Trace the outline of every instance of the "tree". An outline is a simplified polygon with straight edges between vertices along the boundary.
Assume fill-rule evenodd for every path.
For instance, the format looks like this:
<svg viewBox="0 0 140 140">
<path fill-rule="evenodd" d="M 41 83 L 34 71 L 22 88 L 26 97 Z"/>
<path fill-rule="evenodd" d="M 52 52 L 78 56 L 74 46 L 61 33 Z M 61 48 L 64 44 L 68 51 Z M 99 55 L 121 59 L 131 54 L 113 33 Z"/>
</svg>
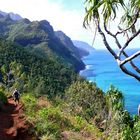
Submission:
<svg viewBox="0 0 140 140">
<path fill-rule="evenodd" d="M 88 120 L 89 118 L 93 118 L 98 117 L 101 119 L 99 120 L 103 120 L 106 115 L 107 110 L 106 109 L 105 100 L 104 96 L 103 91 L 96 86 L 96 84 L 91 83 L 87 81 L 77 81 L 73 83 L 65 90 L 65 102 L 67 102 L 68 103 L 70 108 L 72 109 L 72 113 L 81 115 Z"/>
<path fill-rule="evenodd" d="M 23 66 L 22 64 L 18 63 L 15 61 L 11 62 L 10 64 L 6 65 L 2 65 L 1 69 L 0 70 L 2 77 L 2 83 L 6 88 L 7 86 L 8 91 L 11 87 L 15 87 L 21 90 L 25 89 L 24 88 L 24 86 L 27 80 L 27 77 L 24 71 Z"/>
<path fill-rule="evenodd" d="M 130 44 L 140 33 L 140 28 L 137 24 L 139 20 L 140 14 L 140 0 L 132 0 L 128 1 L 122 0 L 86 0 L 85 5 L 86 3 L 86 13 L 83 24 L 85 28 L 90 27 L 91 24 L 94 23 L 94 26 L 95 32 L 98 31 L 98 33 L 102 36 L 103 42 L 105 46 L 115 59 L 116 60 L 118 65 L 123 72 L 135 78 L 139 81 L 140 81 L 140 68 L 134 63 L 134 59 L 138 57 L 140 55 L 140 51 L 138 51 L 130 55 L 126 51 Z M 113 38 L 116 45 L 118 49 L 118 52 L 114 51 L 113 46 L 110 45 L 108 40 L 107 39 L 108 34 L 111 38 Z M 120 43 L 120 37 L 125 37 L 125 43 Z M 116 25 L 117 23 L 116 30 L 112 29 L 110 29 L 112 25 L 114 29 L 114 27 L 115 23 Z M 132 70 L 125 65 L 129 63 L 131 65 L 132 69 Z M 120 17 L 120 12 L 123 13 Z"/>
<path fill-rule="evenodd" d="M 11 71 L 11 73 L 13 76 L 12 83 L 14 84 L 12 86 L 17 88 L 21 91 L 26 90 L 25 87 L 25 86 L 27 82 L 27 76 L 24 70 L 24 66 L 22 64 L 15 62 L 17 61 L 12 61 L 14 62 L 11 62 L 9 66 Z"/>
<path fill-rule="evenodd" d="M 1 81 L 6 88 L 7 86 L 8 92 L 11 85 L 13 77 L 13 76 L 10 69 L 8 65 L 3 65 L 0 70 L 2 75 L 2 81 Z"/>
</svg>

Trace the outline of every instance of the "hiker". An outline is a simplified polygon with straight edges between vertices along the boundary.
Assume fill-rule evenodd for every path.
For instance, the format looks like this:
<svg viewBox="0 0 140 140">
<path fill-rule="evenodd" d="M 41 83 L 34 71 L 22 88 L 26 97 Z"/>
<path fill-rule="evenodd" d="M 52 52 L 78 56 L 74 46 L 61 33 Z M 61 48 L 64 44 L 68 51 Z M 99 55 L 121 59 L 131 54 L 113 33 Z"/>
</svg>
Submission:
<svg viewBox="0 0 140 140">
<path fill-rule="evenodd" d="M 16 89 L 15 89 L 12 95 L 15 102 L 15 104 L 16 106 L 19 102 L 19 97 L 20 95 L 18 90 Z"/>
</svg>

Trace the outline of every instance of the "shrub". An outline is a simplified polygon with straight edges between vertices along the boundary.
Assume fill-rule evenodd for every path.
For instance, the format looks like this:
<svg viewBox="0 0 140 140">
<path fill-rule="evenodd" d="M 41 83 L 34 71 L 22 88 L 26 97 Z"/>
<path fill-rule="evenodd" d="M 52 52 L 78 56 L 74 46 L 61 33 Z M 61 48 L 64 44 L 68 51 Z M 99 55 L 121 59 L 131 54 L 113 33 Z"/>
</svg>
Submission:
<svg viewBox="0 0 140 140">
<path fill-rule="evenodd" d="M 74 129 L 75 131 L 79 131 L 85 128 L 87 123 L 83 118 L 79 116 L 75 116 L 74 119 L 73 123 L 74 127 Z"/>
<path fill-rule="evenodd" d="M 47 133 L 40 138 L 42 140 L 56 140 L 56 137 L 52 134 Z"/>
<path fill-rule="evenodd" d="M 105 95 L 106 99 L 106 102 L 108 106 L 108 108 L 110 108 L 115 111 L 118 110 L 123 111 L 124 107 L 124 98 L 122 92 L 118 90 L 118 89 L 111 85 L 108 91 L 107 91 Z"/>
<path fill-rule="evenodd" d="M 4 104 L 5 104 L 9 101 L 7 101 L 7 97 L 5 95 L 1 90 L 0 93 L 0 110 L 2 110 L 3 103 Z"/>
<path fill-rule="evenodd" d="M 96 84 L 90 83 L 88 81 L 78 82 L 80 81 L 73 83 L 65 92 L 65 100 L 69 105 L 72 110 L 71 114 L 72 113 L 76 113 L 74 114 L 79 115 L 88 120 L 92 117 L 98 116 L 101 117 L 106 115 L 104 114 L 106 109 L 105 103 L 105 99 L 102 90 L 97 87 L 96 88 Z"/>
<path fill-rule="evenodd" d="M 72 127 L 70 126 L 72 126 L 70 122 L 60 110 L 61 109 L 52 107 L 46 108 L 43 107 L 39 109 L 36 113 L 36 115 L 33 115 L 35 116 L 28 121 L 32 124 L 33 128 L 32 126 L 32 131 L 38 136 L 43 137 L 41 136 L 46 136 L 48 134 L 52 135 L 58 138 L 59 138 L 61 133 L 63 130 L 64 129 L 68 129 Z"/>
<path fill-rule="evenodd" d="M 22 101 L 24 105 L 24 109 L 25 113 L 29 116 L 27 117 L 31 117 L 36 113 L 37 109 L 37 100 L 31 93 L 27 94 L 28 93 L 22 95 Z"/>
<path fill-rule="evenodd" d="M 107 91 L 105 95 L 107 108 L 108 110 L 108 115 L 107 120 L 105 133 L 107 134 L 108 139 L 118 139 L 127 140 L 127 139 L 131 140 L 132 138 L 132 133 L 133 121 L 128 111 L 124 110 L 124 100 L 122 92 L 117 89 L 113 86 L 111 86 L 108 91 Z"/>
<path fill-rule="evenodd" d="M 5 104 L 9 101 L 7 101 L 7 97 L 5 95 L 1 90 L 0 93 L 0 101 L 1 103 Z"/>
</svg>

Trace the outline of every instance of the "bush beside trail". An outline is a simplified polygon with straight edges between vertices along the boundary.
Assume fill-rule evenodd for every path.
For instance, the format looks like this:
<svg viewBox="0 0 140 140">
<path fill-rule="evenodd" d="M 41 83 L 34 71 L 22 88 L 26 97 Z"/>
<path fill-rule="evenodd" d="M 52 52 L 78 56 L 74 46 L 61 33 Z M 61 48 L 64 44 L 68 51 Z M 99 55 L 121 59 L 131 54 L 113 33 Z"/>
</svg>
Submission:
<svg viewBox="0 0 140 140">
<path fill-rule="evenodd" d="M 60 98 L 59 96 L 54 96 L 53 100 L 48 99 L 45 95 L 39 97 L 35 97 L 32 93 L 22 95 L 22 100 L 24 104 L 24 111 L 27 117 L 27 120 L 30 125 L 30 131 L 34 133 L 38 137 L 43 140 L 45 139 L 60 140 L 69 140 L 73 139 L 78 140 L 78 138 L 86 140 L 92 140 L 90 139 L 99 140 L 97 139 L 109 140 L 113 139 L 120 140 L 118 139 L 125 140 L 132 140 L 134 139 L 139 140 L 139 132 L 140 134 L 139 124 L 140 120 L 138 116 L 132 117 L 127 110 L 124 109 L 124 99 L 121 91 L 112 86 L 108 90 L 105 94 L 101 89 L 99 89 L 94 83 L 90 83 L 87 81 L 77 81 L 70 85 L 65 91 L 64 96 Z"/>
<path fill-rule="evenodd" d="M 0 91 L 0 110 L 2 110 L 3 106 L 3 105 L 8 103 L 7 97 L 5 96 L 4 92 Z"/>
</svg>

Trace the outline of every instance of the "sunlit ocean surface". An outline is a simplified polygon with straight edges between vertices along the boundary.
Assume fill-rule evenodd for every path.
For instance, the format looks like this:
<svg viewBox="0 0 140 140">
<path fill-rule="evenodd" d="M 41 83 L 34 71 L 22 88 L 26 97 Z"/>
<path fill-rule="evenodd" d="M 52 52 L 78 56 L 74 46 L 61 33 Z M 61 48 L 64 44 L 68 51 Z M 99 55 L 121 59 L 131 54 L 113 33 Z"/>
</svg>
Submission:
<svg viewBox="0 0 140 140">
<path fill-rule="evenodd" d="M 86 65 L 86 69 L 81 71 L 80 74 L 88 79 L 89 81 L 96 82 L 97 86 L 103 89 L 104 91 L 108 90 L 108 89 L 111 84 L 118 88 L 118 89 L 122 91 L 125 99 L 125 108 L 132 114 L 137 114 L 137 110 L 138 106 L 140 103 L 140 82 L 139 82 L 135 79 L 123 73 L 119 68 L 116 62 L 112 56 L 107 52 L 109 51 L 101 50 L 96 50 L 92 52 L 87 56 L 83 58 L 83 60 Z M 136 64 L 140 66 L 140 58 L 138 58 L 134 61 L 138 63 Z M 128 53 L 131 53 L 137 51 L 135 50 L 128 50 Z M 126 67 L 130 67 L 129 65 Z"/>
</svg>

